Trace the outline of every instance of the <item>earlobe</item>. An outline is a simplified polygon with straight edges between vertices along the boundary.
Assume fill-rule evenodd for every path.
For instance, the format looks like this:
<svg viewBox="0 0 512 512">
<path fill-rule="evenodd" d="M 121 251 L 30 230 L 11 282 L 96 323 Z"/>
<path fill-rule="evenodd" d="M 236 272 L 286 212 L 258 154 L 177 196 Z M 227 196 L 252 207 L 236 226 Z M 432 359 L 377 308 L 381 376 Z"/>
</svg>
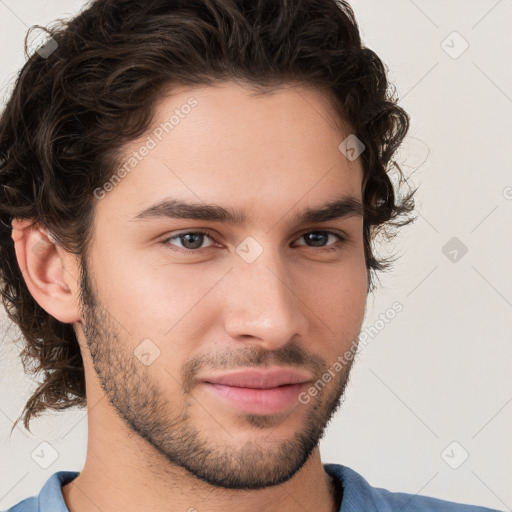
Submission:
<svg viewBox="0 0 512 512">
<path fill-rule="evenodd" d="M 28 289 L 35 300 L 47 313 L 64 323 L 72 323 L 80 320 L 79 308 L 77 299 L 79 287 L 77 267 L 73 256 L 59 246 L 45 228 L 29 219 L 13 219 L 12 224 L 12 238 L 14 242 L 17 261 Z"/>
</svg>

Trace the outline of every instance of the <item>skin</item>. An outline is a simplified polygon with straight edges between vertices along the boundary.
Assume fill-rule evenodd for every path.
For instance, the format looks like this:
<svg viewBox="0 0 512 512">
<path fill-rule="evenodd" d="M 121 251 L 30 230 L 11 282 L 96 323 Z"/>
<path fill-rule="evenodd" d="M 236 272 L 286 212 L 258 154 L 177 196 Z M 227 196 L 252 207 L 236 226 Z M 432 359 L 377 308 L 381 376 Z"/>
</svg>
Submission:
<svg viewBox="0 0 512 512">
<path fill-rule="evenodd" d="M 32 295 L 50 315 L 75 327 L 85 367 L 89 435 L 86 462 L 78 478 L 63 487 L 63 496 L 70 512 L 160 510 L 214 512 L 236 505 L 238 511 L 296 511 L 299 505 L 306 511 L 336 511 L 339 507 L 333 496 L 330 479 L 322 466 L 318 444 L 343 395 L 351 364 L 346 364 L 323 389 L 306 404 L 299 403 L 281 413 L 269 415 L 245 414 L 210 393 L 200 381 L 203 377 L 249 366 L 284 366 L 309 371 L 316 382 L 356 340 L 364 320 L 367 286 L 362 216 L 352 216 L 315 224 L 295 224 L 293 214 L 348 194 L 360 200 L 363 174 L 360 158 L 349 162 L 337 148 L 350 132 L 338 122 L 328 96 L 319 89 L 286 86 L 257 97 L 239 83 L 227 82 L 220 85 L 177 89 L 160 99 L 155 112 L 153 129 L 193 96 L 199 104 L 115 187 L 96 202 L 93 235 L 82 281 L 80 260 L 54 243 L 48 231 L 27 221 L 13 221 L 13 237 L 20 266 Z M 167 197 L 245 210 L 249 220 L 241 226 L 201 220 L 158 219 L 132 220 L 141 210 Z M 249 235 L 259 244 L 262 254 L 249 264 L 235 251 Z M 208 229 L 212 237 L 190 239 L 201 248 L 186 251 L 186 240 L 170 236 L 195 229 Z M 345 235 L 344 243 L 331 234 L 320 241 L 335 250 L 327 252 L 303 235 L 324 230 Z M 133 353 L 144 339 L 150 339 L 149 352 L 160 354 L 147 366 Z M 127 157 L 140 147 L 150 132 L 123 148 Z"/>
</svg>

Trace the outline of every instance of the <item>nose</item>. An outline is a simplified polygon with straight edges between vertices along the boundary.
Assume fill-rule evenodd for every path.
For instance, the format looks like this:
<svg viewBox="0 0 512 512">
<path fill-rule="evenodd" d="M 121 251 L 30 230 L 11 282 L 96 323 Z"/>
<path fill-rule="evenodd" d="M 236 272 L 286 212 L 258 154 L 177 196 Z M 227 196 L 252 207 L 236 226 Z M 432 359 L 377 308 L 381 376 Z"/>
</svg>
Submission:
<svg viewBox="0 0 512 512">
<path fill-rule="evenodd" d="M 228 274 L 229 278 L 224 282 L 226 299 L 223 310 L 226 331 L 233 339 L 256 344 L 269 351 L 275 350 L 290 342 L 297 336 L 304 337 L 307 326 L 307 309 L 304 296 L 307 292 L 301 284 L 293 278 L 293 269 L 283 263 L 278 254 L 272 256 L 266 252 L 250 264 L 242 260 L 236 262 L 234 267 Z"/>
</svg>

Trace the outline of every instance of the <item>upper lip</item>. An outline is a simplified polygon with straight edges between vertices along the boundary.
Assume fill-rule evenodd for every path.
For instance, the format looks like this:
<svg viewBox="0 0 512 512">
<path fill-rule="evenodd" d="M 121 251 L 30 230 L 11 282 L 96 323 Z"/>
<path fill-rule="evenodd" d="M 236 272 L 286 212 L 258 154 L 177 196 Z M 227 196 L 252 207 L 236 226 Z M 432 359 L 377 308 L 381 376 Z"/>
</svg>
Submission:
<svg viewBox="0 0 512 512">
<path fill-rule="evenodd" d="M 225 385 L 237 387 L 243 387 L 261 389 L 266 389 L 273 388 L 284 385 L 304 383 L 311 380 L 310 374 L 287 368 L 274 368 L 266 370 L 254 369 L 245 369 L 221 375 L 213 376 L 201 379 L 205 382 Z"/>
</svg>

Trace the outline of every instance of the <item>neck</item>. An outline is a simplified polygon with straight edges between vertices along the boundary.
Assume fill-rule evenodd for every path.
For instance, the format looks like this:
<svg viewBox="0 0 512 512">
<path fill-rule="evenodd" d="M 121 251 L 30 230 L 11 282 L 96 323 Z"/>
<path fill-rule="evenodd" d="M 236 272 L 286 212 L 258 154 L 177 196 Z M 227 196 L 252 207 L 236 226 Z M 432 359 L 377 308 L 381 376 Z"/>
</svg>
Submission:
<svg viewBox="0 0 512 512">
<path fill-rule="evenodd" d="M 62 488 L 64 500 L 70 512 L 113 512 L 117 510 L 128 512 L 159 510 L 170 512 L 188 510 L 199 510 L 203 512 L 220 512 L 236 505 L 237 512 L 249 512 L 258 511 L 264 508 L 266 512 L 296 512 L 298 508 L 323 512 L 338 512 L 341 504 L 341 487 L 338 482 L 325 472 L 319 458 L 318 448 L 316 448 L 310 459 L 296 475 L 286 482 L 280 485 L 259 490 L 230 490 L 213 487 L 190 476 L 185 476 L 182 469 L 175 468 L 176 479 L 162 478 L 162 475 L 153 475 L 139 469 L 133 469 L 119 464 L 114 471 L 86 462 L 83 469 L 77 477 Z"/>
</svg>

